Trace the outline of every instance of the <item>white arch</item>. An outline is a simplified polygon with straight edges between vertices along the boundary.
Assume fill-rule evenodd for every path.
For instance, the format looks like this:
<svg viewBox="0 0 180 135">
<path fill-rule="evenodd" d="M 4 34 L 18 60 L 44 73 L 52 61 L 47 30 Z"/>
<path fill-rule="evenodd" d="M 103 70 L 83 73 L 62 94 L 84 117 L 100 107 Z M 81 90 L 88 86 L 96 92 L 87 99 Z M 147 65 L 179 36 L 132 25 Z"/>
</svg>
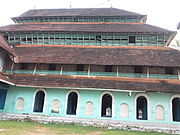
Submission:
<svg viewBox="0 0 180 135">
<path fill-rule="evenodd" d="M 36 89 L 33 96 L 33 100 L 32 100 L 32 110 L 31 110 L 33 113 L 37 113 L 33 111 L 34 110 L 34 102 L 35 102 L 35 97 L 36 97 L 37 92 L 39 92 L 39 91 L 43 91 L 45 95 L 44 99 L 43 112 L 42 113 L 44 113 L 46 107 L 46 98 L 47 98 L 47 93 L 46 90 L 42 88 L 41 89 Z M 38 112 L 37 112 L 38 113 Z"/>
<path fill-rule="evenodd" d="M 80 95 L 79 91 L 75 90 L 70 90 L 66 95 L 65 108 L 64 114 L 67 115 L 69 115 L 65 112 L 67 112 L 68 98 L 68 97 L 71 92 L 75 92 L 78 96 L 77 106 L 76 111 L 76 115 L 80 114 L 79 113 L 79 105 L 80 99 Z"/>
<path fill-rule="evenodd" d="M 137 107 L 137 102 L 136 102 L 138 97 L 143 96 L 147 99 L 147 114 L 148 112 L 147 117 L 148 117 L 147 120 L 150 120 L 150 99 L 148 95 L 143 93 L 138 93 L 140 94 L 136 94 L 135 99 L 135 109 L 134 107 L 135 113 L 135 118 L 137 121 L 137 116 L 136 118 L 137 114 L 137 109 L 136 111 Z"/>
<path fill-rule="evenodd" d="M 180 94 L 174 94 L 176 95 L 172 95 L 170 98 L 170 116 L 171 114 L 170 118 L 171 116 L 171 120 L 173 123 L 173 117 L 172 106 L 172 102 L 174 98 L 180 98 Z"/>
<path fill-rule="evenodd" d="M 102 98 L 105 94 L 109 94 L 112 98 L 112 114 L 111 118 L 115 117 L 114 116 L 114 97 L 112 93 L 107 91 L 105 92 L 103 92 L 100 97 L 100 106 L 99 115 L 101 118 L 101 114 L 102 104 Z"/>
</svg>

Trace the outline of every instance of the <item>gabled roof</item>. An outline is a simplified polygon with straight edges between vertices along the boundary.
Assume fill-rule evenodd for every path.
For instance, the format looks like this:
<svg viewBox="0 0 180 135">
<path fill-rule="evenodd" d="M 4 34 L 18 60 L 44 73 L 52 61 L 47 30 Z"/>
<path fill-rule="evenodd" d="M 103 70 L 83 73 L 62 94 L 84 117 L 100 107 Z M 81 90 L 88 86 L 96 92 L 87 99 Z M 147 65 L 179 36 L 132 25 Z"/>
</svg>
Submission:
<svg viewBox="0 0 180 135">
<path fill-rule="evenodd" d="M 0 74 L 0 82 L 7 83 L 5 84 L 15 85 L 13 83 L 9 78 L 9 77 L 1 73 Z"/>
<path fill-rule="evenodd" d="M 175 34 L 176 32 L 165 29 L 151 25 L 147 24 L 16 24 L 12 25 L 9 25 L 1 27 L 0 26 L 0 31 L 3 32 L 12 32 L 35 31 L 39 32 L 40 31 L 67 31 L 71 32 L 72 31 L 77 32 L 75 31 L 84 32 L 139 32 L 146 33 L 144 32 L 151 33 L 171 33 Z"/>
<path fill-rule="evenodd" d="M 60 88 L 58 87 L 64 88 L 62 87 L 75 88 L 80 88 L 85 90 L 89 90 L 85 88 L 113 89 L 122 90 L 142 91 L 153 92 L 168 92 L 179 93 L 180 91 L 180 82 L 179 80 L 155 79 L 128 78 L 114 77 L 91 77 L 69 76 L 59 76 L 47 75 L 45 76 L 41 75 L 12 74 L 13 75 L 8 75 L 9 77 L 15 85 L 19 86 L 23 86 L 28 87 L 26 86 L 33 87 L 45 87 L 50 88 L 54 87 Z"/>
<path fill-rule="evenodd" d="M 17 56 L 17 63 L 49 63 L 70 64 L 86 64 L 107 65 L 133 65 L 154 66 L 165 66 L 180 67 L 180 52 L 176 50 L 165 47 L 155 47 L 155 50 L 151 47 L 127 47 L 129 46 L 121 47 L 80 47 L 76 46 L 72 47 L 58 45 L 54 46 L 53 45 L 37 47 L 41 45 L 37 45 L 35 48 L 34 46 L 28 47 L 28 45 L 25 47 L 15 47 L 15 52 Z"/>
<path fill-rule="evenodd" d="M 49 16 L 142 16 L 142 15 L 137 13 L 124 10 L 115 8 L 71 8 L 69 9 L 42 9 L 34 10 L 30 10 L 20 15 L 19 17 L 35 17 L 44 16 L 42 17 Z"/>
<path fill-rule="evenodd" d="M 0 36 L 0 47 L 1 47 L 9 53 L 13 55 L 14 55 L 14 49 L 10 47 L 10 46 L 7 42 L 5 38 L 1 35 Z"/>
</svg>

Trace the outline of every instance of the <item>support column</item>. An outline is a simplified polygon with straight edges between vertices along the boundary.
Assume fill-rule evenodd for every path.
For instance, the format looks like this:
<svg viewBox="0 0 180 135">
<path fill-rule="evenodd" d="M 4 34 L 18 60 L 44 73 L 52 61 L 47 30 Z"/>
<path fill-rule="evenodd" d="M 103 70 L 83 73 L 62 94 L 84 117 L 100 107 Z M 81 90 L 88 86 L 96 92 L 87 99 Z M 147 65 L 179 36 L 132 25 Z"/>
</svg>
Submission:
<svg viewBox="0 0 180 135">
<path fill-rule="evenodd" d="M 180 79 L 180 68 L 178 68 L 178 79 Z"/>
<path fill-rule="evenodd" d="M 63 71 L 63 65 L 61 65 L 61 70 L 60 74 L 62 75 Z"/>
<path fill-rule="evenodd" d="M 33 44 L 34 43 L 33 38 L 33 34 L 31 34 L 31 40 L 32 38 L 31 44 Z"/>
<path fill-rule="evenodd" d="M 88 66 L 88 76 L 90 76 L 90 63 Z"/>
<path fill-rule="evenodd" d="M 147 78 L 149 78 L 149 67 L 147 67 Z"/>
<path fill-rule="evenodd" d="M 27 34 L 26 32 L 25 37 L 26 38 L 25 45 L 29 44 L 27 42 Z"/>
<path fill-rule="evenodd" d="M 36 73 L 37 65 L 36 63 L 35 65 L 35 69 L 34 67 L 33 75 Z"/>
<path fill-rule="evenodd" d="M 13 62 L 11 67 L 11 71 L 10 72 L 12 73 L 14 66 L 14 62 Z"/>
<path fill-rule="evenodd" d="M 119 75 L 119 69 L 117 65 L 117 78 Z"/>
</svg>

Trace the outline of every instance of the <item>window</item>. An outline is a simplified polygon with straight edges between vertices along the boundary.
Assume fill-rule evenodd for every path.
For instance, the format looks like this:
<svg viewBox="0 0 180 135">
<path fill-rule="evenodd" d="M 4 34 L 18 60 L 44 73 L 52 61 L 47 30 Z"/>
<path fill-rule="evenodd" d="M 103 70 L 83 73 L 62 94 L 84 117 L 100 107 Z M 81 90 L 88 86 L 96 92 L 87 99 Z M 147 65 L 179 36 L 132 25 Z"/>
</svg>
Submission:
<svg viewBox="0 0 180 135">
<path fill-rule="evenodd" d="M 101 39 L 102 41 L 101 36 L 96 36 L 96 41 L 101 41 Z"/>
<path fill-rule="evenodd" d="M 48 70 L 56 70 L 56 65 L 54 64 L 50 64 Z"/>
<path fill-rule="evenodd" d="M 112 117 L 112 99 L 111 95 L 107 94 L 104 94 L 102 98 L 101 114 L 102 117 Z"/>
<path fill-rule="evenodd" d="M 43 112 L 44 103 L 45 97 L 45 93 L 42 91 L 38 91 L 35 96 L 34 108 L 34 112 Z"/>
<path fill-rule="evenodd" d="M 172 102 L 172 109 L 173 121 L 175 121 L 180 122 L 180 98 L 178 97 L 177 97 L 173 99 Z"/>
<path fill-rule="evenodd" d="M 142 73 L 143 72 L 143 68 L 140 66 L 135 66 L 134 68 L 134 72 L 137 73 Z"/>
<path fill-rule="evenodd" d="M 105 72 L 112 72 L 112 66 L 110 65 L 106 66 L 105 67 Z"/>
<path fill-rule="evenodd" d="M 147 113 L 147 99 L 143 96 L 141 96 L 137 98 L 136 103 L 136 118 L 140 120 L 147 120 L 148 119 L 147 116 L 148 116 Z"/>
<path fill-rule="evenodd" d="M 78 22 L 78 18 L 74 18 L 74 22 Z"/>
<path fill-rule="evenodd" d="M 84 65 L 80 64 L 78 65 L 77 66 L 77 71 L 83 71 L 84 67 Z"/>
<path fill-rule="evenodd" d="M 165 74 L 168 74 L 173 75 L 173 68 L 169 67 L 166 67 L 165 70 Z"/>
<path fill-rule="evenodd" d="M 20 67 L 20 69 L 24 70 L 27 69 L 28 69 L 28 64 L 24 63 L 22 63 Z"/>
<path fill-rule="evenodd" d="M 136 43 L 135 40 L 136 42 L 135 36 L 129 36 L 129 43 Z"/>
<path fill-rule="evenodd" d="M 5 103 L 7 90 L 0 89 L 0 110 L 3 110 L 4 109 L 4 105 Z"/>
<path fill-rule="evenodd" d="M 67 114 L 72 115 L 76 115 L 76 112 L 78 100 L 78 96 L 76 92 L 71 92 L 68 96 L 67 110 Z"/>
</svg>

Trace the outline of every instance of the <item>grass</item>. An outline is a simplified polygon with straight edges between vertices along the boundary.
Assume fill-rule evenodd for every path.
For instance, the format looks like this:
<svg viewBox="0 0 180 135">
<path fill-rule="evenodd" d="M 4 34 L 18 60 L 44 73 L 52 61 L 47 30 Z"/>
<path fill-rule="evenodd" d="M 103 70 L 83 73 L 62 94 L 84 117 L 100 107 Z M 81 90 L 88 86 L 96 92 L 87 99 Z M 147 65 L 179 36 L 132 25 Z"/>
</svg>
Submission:
<svg viewBox="0 0 180 135">
<path fill-rule="evenodd" d="M 118 130 L 111 130 L 99 128 L 91 127 L 86 127 L 74 125 L 69 125 L 51 124 L 41 124 L 29 122 L 8 121 L 7 121 L 0 121 L 0 129 L 9 129 L 5 131 L 0 131 L 0 135 L 82 135 L 80 134 L 85 135 L 83 134 L 90 135 L 168 135 L 168 134 L 153 132 L 137 132 Z"/>
</svg>

